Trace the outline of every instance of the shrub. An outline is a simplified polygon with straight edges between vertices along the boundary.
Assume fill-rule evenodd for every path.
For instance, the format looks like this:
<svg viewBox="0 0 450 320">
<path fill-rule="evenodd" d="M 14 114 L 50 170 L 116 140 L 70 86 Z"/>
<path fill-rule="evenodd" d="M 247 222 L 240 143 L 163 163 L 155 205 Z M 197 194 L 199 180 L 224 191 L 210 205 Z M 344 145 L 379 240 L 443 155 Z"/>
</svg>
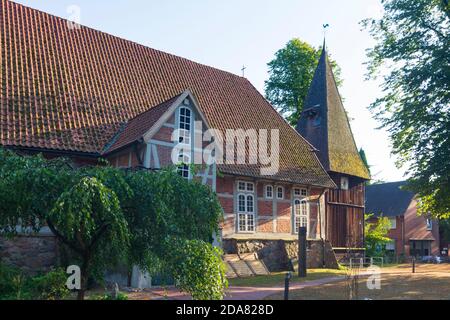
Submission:
<svg viewBox="0 0 450 320">
<path fill-rule="evenodd" d="M 70 292 L 66 287 L 66 282 L 67 276 L 63 269 L 58 269 L 39 276 L 31 277 L 27 276 L 18 269 L 0 263 L 0 300 L 30 300 L 34 299 L 47 300 L 56 300 L 66 298 Z"/>
<path fill-rule="evenodd" d="M 172 239 L 170 242 L 170 253 L 168 253 L 168 267 L 175 279 L 179 288 L 183 291 L 188 293 L 196 300 L 222 300 L 224 296 L 224 290 L 228 285 L 225 273 L 225 266 L 221 258 L 222 252 L 219 248 L 214 247 L 210 244 L 200 240 L 176 240 Z"/>
<path fill-rule="evenodd" d="M 0 300 L 5 300 L 20 299 L 22 294 L 23 288 L 23 276 L 21 272 L 17 269 L 12 267 L 5 264 L 0 263 Z"/>
<path fill-rule="evenodd" d="M 66 286 L 67 275 L 63 269 L 56 269 L 45 274 L 31 278 L 29 282 L 29 287 L 32 294 L 35 299 L 46 300 L 59 300 L 64 299 L 68 297 L 70 293 Z"/>
<path fill-rule="evenodd" d="M 92 295 L 91 300 L 115 300 L 117 301 L 128 300 L 128 296 L 126 294 L 119 292 L 116 298 L 115 298 L 110 294 L 99 295 L 93 296 Z"/>
</svg>

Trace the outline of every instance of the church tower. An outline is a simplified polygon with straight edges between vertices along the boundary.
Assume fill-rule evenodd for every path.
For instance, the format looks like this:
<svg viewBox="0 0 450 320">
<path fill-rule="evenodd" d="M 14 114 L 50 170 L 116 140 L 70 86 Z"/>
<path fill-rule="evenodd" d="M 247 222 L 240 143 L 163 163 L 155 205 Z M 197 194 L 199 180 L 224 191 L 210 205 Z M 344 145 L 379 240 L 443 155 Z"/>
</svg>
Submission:
<svg viewBox="0 0 450 320">
<path fill-rule="evenodd" d="M 322 164 L 339 189 L 327 191 L 324 196 L 326 239 L 330 241 L 337 254 L 340 249 L 357 248 L 364 248 L 364 215 L 365 211 L 364 202 L 365 182 L 370 179 L 370 174 L 359 154 L 351 129 L 348 118 L 341 99 L 327 54 L 325 44 L 307 96 L 304 104 L 304 108 L 297 125 L 297 131 L 313 145 Z"/>
</svg>

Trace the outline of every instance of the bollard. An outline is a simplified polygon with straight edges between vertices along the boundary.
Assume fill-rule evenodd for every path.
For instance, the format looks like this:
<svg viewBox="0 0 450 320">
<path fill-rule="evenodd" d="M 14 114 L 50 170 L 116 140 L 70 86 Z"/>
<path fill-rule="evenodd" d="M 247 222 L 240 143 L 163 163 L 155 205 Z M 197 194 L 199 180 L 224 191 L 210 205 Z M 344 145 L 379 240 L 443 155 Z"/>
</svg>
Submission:
<svg viewBox="0 0 450 320">
<path fill-rule="evenodd" d="M 416 260 L 415 256 L 413 256 L 412 261 L 412 273 L 415 273 L 415 269 L 416 265 L 415 267 Z"/>
<path fill-rule="evenodd" d="M 287 272 L 289 273 L 286 273 L 285 280 L 285 287 L 284 296 L 284 300 L 289 300 L 289 284 L 291 276 L 291 272 Z"/>
</svg>

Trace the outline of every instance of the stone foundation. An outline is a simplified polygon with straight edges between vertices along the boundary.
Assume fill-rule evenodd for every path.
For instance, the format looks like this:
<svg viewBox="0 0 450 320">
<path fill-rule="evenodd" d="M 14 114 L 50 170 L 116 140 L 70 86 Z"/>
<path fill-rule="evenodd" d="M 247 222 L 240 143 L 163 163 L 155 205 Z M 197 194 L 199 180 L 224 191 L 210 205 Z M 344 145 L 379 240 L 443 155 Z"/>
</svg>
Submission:
<svg viewBox="0 0 450 320">
<path fill-rule="evenodd" d="M 223 239 L 223 249 L 226 254 L 237 254 L 241 255 L 251 253 L 256 253 L 259 259 L 263 261 L 270 272 L 289 271 L 294 270 L 291 261 L 298 259 L 298 241 L 272 240 L 247 240 Z M 318 240 L 308 240 L 307 251 L 307 268 L 327 268 L 338 269 L 338 264 L 334 252 L 329 242 Z"/>
<path fill-rule="evenodd" d="M 0 238 L 0 261 L 3 263 L 20 268 L 26 273 L 33 274 L 40 272 L 48 271 L 57 264 L 57 241 L 55 237 L 51 236 L 19 236 L 11 240 Z"/>
</svg>

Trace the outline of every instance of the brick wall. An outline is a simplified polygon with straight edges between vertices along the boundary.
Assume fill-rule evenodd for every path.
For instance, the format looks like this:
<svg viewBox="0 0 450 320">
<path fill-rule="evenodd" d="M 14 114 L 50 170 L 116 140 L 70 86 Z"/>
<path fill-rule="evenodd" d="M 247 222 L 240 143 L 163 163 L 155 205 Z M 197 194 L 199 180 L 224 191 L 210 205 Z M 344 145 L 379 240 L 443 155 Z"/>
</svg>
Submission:
<svg viewBox="0 0 450 320">
<path fill-rule="evenodd" d="M 19 236 L 11 240 L 8 240 L 4 238 L 0 238 L 0 261 L 9 265 L 15 266 L 30 274 L 34 274 L 41 271 L 48 271 L 57 264 L 57 242 L 55 237 L 51 236 Z"/>
<path fill-rule="evenodd" d="M 224 238 L 243 237 L 252 238 L 263 238 L 274 237 L 285 238 L 287 237 L 296 239 L 293 230 L 293 199 L 292 192 L 294 187 L 302 187 L 286 184 L 280 184 L 276 182 L 264 181 L 242 177 L 229 176 L 225 175 L 217 178 L 217 194 L 224 210 L 225 217 L 227 222 L 222 224 Z M 236 207 L 237 181 L 244 181 L 253 182 L 255 186 L 255 203 L 256 229 L 255 233 L 236 233 Z M 320 230 L 320 226 L 318 214 L 318 204 L 312 204 L 309 206 L 310 212 L 310 236 L 317 238 Z M 267 184 L 273 186 L 273 198 L 267 198 L 265 192 Z M 309 192 L 309 196 L 316 196 L 322 194 L 322 189 L 318 188 L 311 188 Z M 284 190 L 284 196 L 282 200 L 277 198 L 277 186 L 282 186 Z"/>
</svg>

